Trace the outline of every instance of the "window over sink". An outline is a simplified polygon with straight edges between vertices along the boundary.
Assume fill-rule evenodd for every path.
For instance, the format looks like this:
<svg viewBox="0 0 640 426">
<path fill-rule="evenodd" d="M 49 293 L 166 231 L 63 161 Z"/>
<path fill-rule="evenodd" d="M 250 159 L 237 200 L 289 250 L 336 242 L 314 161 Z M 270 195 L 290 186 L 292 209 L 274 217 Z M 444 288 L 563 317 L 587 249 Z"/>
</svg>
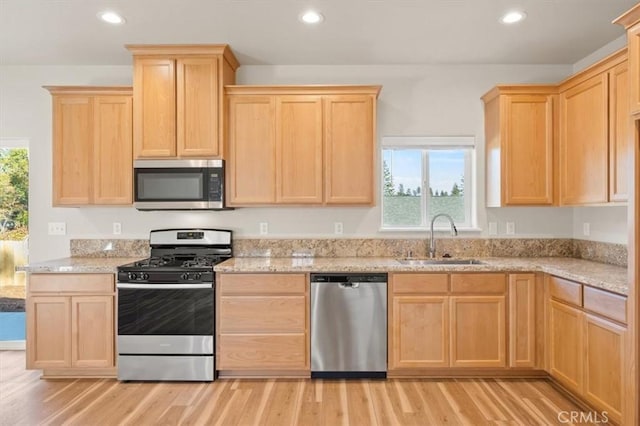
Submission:
<svg viewBox="0 0 640 426">
<path fill-rule="evenodd" d="M 382 230 L 425 230 L 429 228 L 431 219 L 436 215 L 442 213 L 450 214 L 459 228 L 470 228 L 475 225 L 474 192 L 474 173 L 475 141 L 474 137 L 383 137 L 382 143 L 381 180 Z"/>
</svg>

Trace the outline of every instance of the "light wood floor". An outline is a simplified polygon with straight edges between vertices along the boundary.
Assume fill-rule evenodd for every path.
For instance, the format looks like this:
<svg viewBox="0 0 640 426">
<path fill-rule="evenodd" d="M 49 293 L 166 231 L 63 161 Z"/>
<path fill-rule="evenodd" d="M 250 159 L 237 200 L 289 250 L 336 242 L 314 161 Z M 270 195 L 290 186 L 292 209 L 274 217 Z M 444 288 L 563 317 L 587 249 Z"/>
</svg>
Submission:
<svg viewBox="0 0 640 426">
<path fill-rule="evenodd" d="M 72 424 L 77 425 L 154 424 L 227 425 L 389 425 L 542 425 L 569 424 L 558 419 L 559 413 L 581 410 L 544 380 L 505 379 L 501 380 L 450 379 L 410 379 L 377 381 L 263 380 L 219 380 L 212 383 L 123 383 L 110 379 L 40 380 L 38 371 L 26 371 L 24 351 L 0 351 L 0 425 Z"/>
</svg>

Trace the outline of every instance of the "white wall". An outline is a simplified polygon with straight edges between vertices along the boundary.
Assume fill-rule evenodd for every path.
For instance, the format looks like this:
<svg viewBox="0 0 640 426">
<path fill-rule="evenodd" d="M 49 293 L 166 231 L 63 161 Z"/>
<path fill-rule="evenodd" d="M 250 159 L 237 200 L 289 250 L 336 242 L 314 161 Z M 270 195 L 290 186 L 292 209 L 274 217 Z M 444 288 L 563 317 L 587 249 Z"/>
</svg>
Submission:
<svg viewBox="0 0 640 426">
<path fill-rule="evenodd" d="M 259 222 L 268 222 L 272 237 L 333 236 L 333 222 L 344 222 L 344 237 L 383 236 L 424 237 L 423 233 L 379 233 L 380 208 L 247 208 L 224 212 L 139 212 L 132 208 L 51 208 L 51 103 L 49 94 L 41 85 L 106 85 L 131 84 L 131 68 L 127 66 L 77 66 L 71 67 L 35 66 L 30 67 L 0 67 L 0 137 L 22 137 L 30 140 L 31 175 L 30 212 L 30 249 L 32 262 L 67 256 L 69 238 L 112 237 L 111 231 L 114 220 L 122 223 L 122 238 L 147 238 L 149 229 L 180 226 L 204 226 L 230 228 L 239 236 L 257 236 Z M 240 68 L 237 79 L 239 84 L 295 84 L 310 83 L 383 84 L 378 107 L 378 137 L 389 135 L 475 135 L 478 147 L 478 183 L 484 180 L 484 151 L 482 95 L 497 83 L 542 82 L 557 82 L 572 73 L 572 65 L 517 66 L 509 65 L 462 66 L 245 66 Z M 516 236 L 571 237 L 574 233 L 574 220 L 572 208 L 520 208 L 488 209 L 484 208 L 484 188 L 478 185 L 478 222 L 483 231 L 471 235 L 486 235 L 487 219 L 498 222 L 499 235 L 504 235 L 505 223 L 512 220 L 516 225 Z M 47 224 L 50 220 L 67 222 L 67 236 L 47 236 Z M 591 230 L 600 229 L 595 220 Z"/>
<path fill-rule="evenodd" d="M 625 47 L 627 43 L 627 36 L 623 35 L 595 51 L 584 58 L 580 60 L 573 65 L 573 74 L 583 70 L 599 61 L 604 58 Z"/>
</svg>

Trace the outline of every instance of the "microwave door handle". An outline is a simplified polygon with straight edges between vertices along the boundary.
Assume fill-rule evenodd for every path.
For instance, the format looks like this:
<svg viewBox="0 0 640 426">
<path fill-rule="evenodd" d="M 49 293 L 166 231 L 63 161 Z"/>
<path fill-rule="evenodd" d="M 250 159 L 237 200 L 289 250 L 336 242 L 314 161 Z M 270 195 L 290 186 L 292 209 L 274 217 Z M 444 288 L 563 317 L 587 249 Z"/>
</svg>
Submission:
<svg viewBox="0 0 640 426">
<path fill-rule="evenodd" d="M 206 289 L 210 289 L 214 287 L 211 283 L 193 284 L 143 284 L 121 283 L 117 283 L 117 288 L 126 289 L 152 289 L 167 290 Z"/>
</svg>

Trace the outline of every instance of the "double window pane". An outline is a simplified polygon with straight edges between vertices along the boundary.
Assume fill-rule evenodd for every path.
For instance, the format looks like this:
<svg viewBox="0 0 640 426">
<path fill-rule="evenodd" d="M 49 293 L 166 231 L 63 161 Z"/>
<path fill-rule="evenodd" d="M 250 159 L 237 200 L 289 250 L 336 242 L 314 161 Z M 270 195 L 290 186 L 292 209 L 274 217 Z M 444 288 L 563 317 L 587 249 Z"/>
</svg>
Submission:
<svg viewBox="0 0 640 426">
<path fill-rule="evenodd" d="M 466 189 L 470 182 L 471 156 L 471 148 L 418 148 L 394 148 L 383 148 L 382 198 L 383 228 L 427 228 L 435 215 L 442 213 L 450 215 L 458 226 L 471 226 L 471 208 L 470 195 Z"/>
</svg>

